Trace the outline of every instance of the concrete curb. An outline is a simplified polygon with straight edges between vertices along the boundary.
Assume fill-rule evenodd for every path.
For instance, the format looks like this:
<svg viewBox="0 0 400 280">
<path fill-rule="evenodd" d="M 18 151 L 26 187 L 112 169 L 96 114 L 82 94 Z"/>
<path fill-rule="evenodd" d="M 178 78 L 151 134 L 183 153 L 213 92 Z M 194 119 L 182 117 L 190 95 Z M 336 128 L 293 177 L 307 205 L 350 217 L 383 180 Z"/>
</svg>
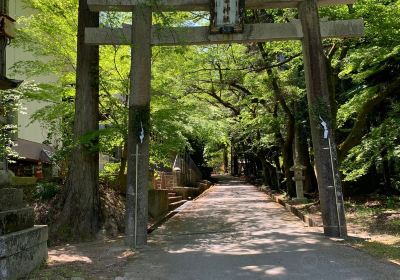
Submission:
<svg viewBox="0 0 400 280">
<path fill-rule="evenodd" d="M 176 214 L 178 213 L 177 209 L 176 209 L 169 212 L 160 218 L 152 224 L 147 228 L 147 233 L 150 234 L 165 222 L 171 218 Z"/>
<path fill-rule="evenodd" d="M 177 214 L 186 207 L 182 207 L 184 206 L 188 206 L 186 204 L 190 203 L 199 199 L 204 196 L 212 189 L 213 189 L 214 185 L 210 185 L 210 187 L 203 192 L 198 196 L 192 200 L 185 203 L 181 206 L 169 212 L 157 220 L 147 228 L 147 233 L 150 234 L 168 220 Z"/>
<path fill-rule="evenodd" d="M 322 224 L 309 216 L 303 213 L 298 209 L 287 203 L 281 199 L 275 196 L 271 191 L 267 189 L 262 187 L 258 187 L 260 191 L 261 191 L 267 194 L 272 200 L 281 205 L 287 210 L 302 220 L 307 226 L 312 227 L 322 227 Z"/>
<path fill-rule="evenodd" d="M 215 185 L 213 184 L 212 183 L 209 187 L 198 196 L 191 201 L 195 201 L 203 197 L 211 191 Z"/>
</svg>

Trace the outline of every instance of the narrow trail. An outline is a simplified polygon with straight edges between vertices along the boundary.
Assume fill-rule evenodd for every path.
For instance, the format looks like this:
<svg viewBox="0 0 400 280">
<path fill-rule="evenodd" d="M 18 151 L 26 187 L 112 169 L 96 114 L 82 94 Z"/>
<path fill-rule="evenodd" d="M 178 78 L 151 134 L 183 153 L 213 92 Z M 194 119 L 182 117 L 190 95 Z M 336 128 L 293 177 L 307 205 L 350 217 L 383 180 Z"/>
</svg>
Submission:
<svg viewBox="0 0 400 280">
<path fill-rule="evenodd" d="M 148 247 L 141 250 L 127 266 L 124 273 L 125 279 L 141 279 L 145 280 L 166 279 L 172 280 L 253 279 L 313 279 L 320 280 L 341 279 L 361 280 L 400 279 L 400 267 L 379 261 L 364 253 L 325 238 L 318 230 L 307 228 L 294 216 L 272 201 L 255 187 L 244 183 L 233 177 L 223 177 L 217 185 L 204 196 L 188 205 L 178 214 L 151 234 Z"/>
</svg>

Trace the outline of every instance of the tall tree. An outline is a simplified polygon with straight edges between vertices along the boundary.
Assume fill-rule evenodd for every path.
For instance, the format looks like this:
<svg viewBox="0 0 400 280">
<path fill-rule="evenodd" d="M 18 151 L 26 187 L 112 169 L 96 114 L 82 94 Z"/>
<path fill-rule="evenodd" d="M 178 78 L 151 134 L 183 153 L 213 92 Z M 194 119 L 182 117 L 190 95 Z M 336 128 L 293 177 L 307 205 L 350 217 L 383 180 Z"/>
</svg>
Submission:
<svg viewBox="0 0 400 280">
<path fill-rule="evenodd" d="M 80 0 L 78 14 L 77 68 L 75 107 L 74 130 L 74 136 L 77 143 L 72 155 L 67 183 L 64 191 L 63 204 L 63 210 L 56 228 L 57 232 L 61 231 L 76 239 L 88 239 L 92 237 L 97 233 L 100 223 L 100 213 L 98 184 L 99 168 L 98 139 L 99 111 L 99 47 L 86 45 L 84 41 L 84 32 L 86 27 L 99 27 L 99 13 L 91 12 L 88 8 L 86 0 Z"/>
</svg>

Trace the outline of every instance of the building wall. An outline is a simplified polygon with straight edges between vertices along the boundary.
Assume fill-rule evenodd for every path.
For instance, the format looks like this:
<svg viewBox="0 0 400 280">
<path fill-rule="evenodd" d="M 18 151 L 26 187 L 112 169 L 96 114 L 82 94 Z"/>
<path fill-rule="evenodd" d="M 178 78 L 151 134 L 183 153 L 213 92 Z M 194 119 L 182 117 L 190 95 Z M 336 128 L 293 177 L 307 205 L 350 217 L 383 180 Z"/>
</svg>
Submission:
<svg viewBox="0 0 400 280">
<path fill-rule="evenodd" d="M 43 143 L 46 139 L 48 131 L 42 127 L 39 122 L 36 121 L 32 122 L 31 116 L 38 110 L 50 104 L 46 102 L 30 101 L 24 101 L 22 105 L 23 109 L 18 115 L 18 138 L 39 143 Z M 28 77 L 18 75 L 14 75 L 10 69 L 16 62 L 21 61 L 37 60 L 38 59 L 45 61 L 49 59 L 45 57 L 39 58 L 34 54 L 27 52 L 22 49 L 14 47 L 12 43 L 7 48 L 7 66 L 9 70 L 7 76 L 8 78 L 12 78 L 20 80 L 26 80 L 33 81 L 37 83 L 50 83 L 58 81 L 55 75 L 46 75 L 26 78 Z M 31 15 L 35 12 L 34 10 L 26 7 L 22 0 L 9 0 L 9 16 L 18 20 L 18 17 Z M 104 155 L 100 155 L 100 159 L 99 166 L 100 170 L 104 170 L 104 166 L 109 160 L 109 156 Z"/>
<path fill-rule="evenodd" d="M 23 107 L 22 113 L 18 113 L 18 137 L 23 139 L 40 143 L 46 140 L 47 132 L 46 130 L 42 128 L 39 122 L 32 122 L 31 117 L 33 113 L 47 105 L 49 103 L 34 101 L 24 101 L 22 105 Z M 16 62 L 37 59 L 37 57 L 33 57 L 33 54 L 25 51 L 19 48 L 13 47 L 12 41 L 11 44 L 7 48 L 7 66 L 9 70 L 7 76 L 11 78 L 22 80 L 32 80 L 38 83 L 48 83 L 56 81 L 56 77 L 51 75 L 31 77 L 28 78 L 20 75 L 14 75 L 10 69 Z M 27 8 L 26 7 L 22 0 L 9 0 L 9 14 L 12 18 L 17 19 L 21 16 L 26 16 L 34 13 L 34 10 Z M 45 61 L 45 58 L 40 58 Z"/>
</svg>

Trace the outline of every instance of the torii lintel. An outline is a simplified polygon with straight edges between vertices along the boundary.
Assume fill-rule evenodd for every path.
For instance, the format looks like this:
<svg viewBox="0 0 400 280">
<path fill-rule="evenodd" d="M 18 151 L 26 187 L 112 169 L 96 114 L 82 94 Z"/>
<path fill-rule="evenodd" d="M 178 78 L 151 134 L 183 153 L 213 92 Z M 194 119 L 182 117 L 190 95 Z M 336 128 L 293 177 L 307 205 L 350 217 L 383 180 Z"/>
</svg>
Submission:
<svg viewBox="0 0 400 280">
<path fill-rule="evenodd" d="M 158 11 L 208 11 L 210 8 L 210 0 L 160 0 L 152 2 L 153 8 Z M 150 2 L 149 0 L 87 0 L 88 5 L 90 10 L 95 11 L 122 11 L 131 12 L 134 7 L 139 5 L 143 5 Z M 246 9 L 256 9 L 279 8 L 297 8 L 303 0 L 246 0 Z M 323 6 L 347 4 L 353 4 L 356 0 L 318 0 L 318 5 Z"/>
</svg>

